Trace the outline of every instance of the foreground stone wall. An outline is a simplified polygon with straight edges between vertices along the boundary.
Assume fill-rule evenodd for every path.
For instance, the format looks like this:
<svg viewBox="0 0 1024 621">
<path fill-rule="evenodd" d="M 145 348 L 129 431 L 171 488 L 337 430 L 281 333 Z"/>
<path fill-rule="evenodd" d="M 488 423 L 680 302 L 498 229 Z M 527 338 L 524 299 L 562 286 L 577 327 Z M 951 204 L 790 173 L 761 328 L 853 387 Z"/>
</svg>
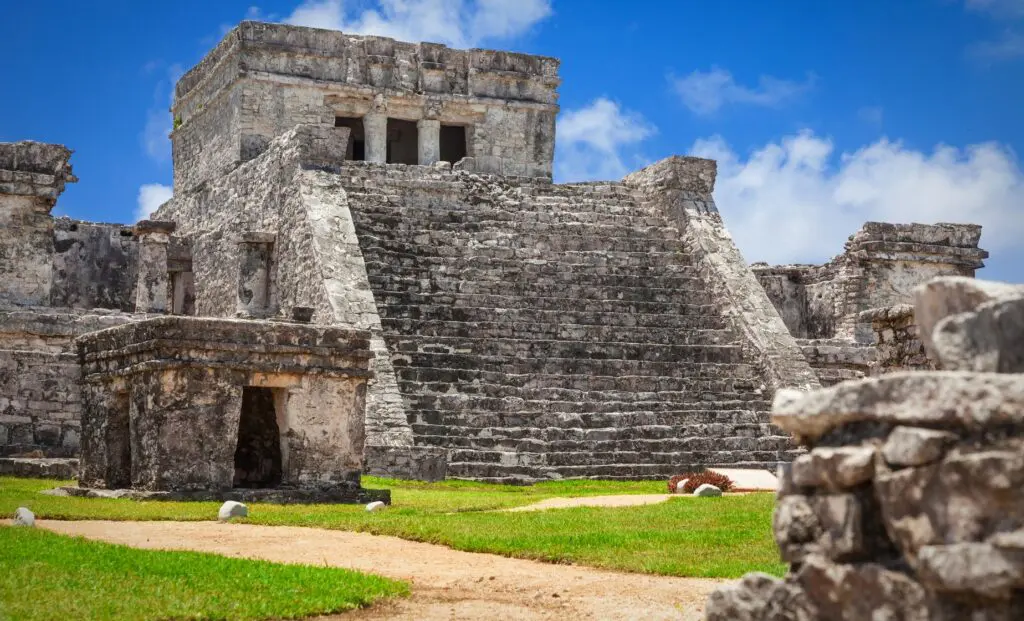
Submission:
<svg viewBox="0 0 1024 621">
<path fill-rule="evenodd" d="M 791 569 L 783 581 L 755 573 L 711 596 L 705 616 L 711 621 L 779 621 L 811 619 L 848 620 L 873 619 L 1010 621 L 1024 616 L 1024 355 L 1024 287 L 983 283 L 965 278 L 936 279 L 916 290 L 916 311 L 926 348 L 946 370 L 892 373 L 808 393 L 780 392 L 773 407 L 774 420 L 812 450 L 784 469 L 772 528 L 783 559 Z"/>
</svg>

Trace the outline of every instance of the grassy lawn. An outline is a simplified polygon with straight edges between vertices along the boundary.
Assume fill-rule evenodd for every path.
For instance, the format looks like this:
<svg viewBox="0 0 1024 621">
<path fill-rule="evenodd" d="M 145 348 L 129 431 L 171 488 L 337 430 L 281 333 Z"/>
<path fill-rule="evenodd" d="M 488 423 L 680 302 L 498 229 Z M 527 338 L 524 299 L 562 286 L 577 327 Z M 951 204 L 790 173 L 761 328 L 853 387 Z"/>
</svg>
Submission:
<svg viewBox="0 0 1024 621">
<path fill-rule="evenodd" d="M 378 598 L 408 594 L 408 585 L 388 579 L 337 568 L 277 564 L 189 552 L 146 551 L 59 535 L 36 529 L 0 527 L 0 619 L 38 620 L 48 619 L 240 619 L 293 618 L 344 611 L 368 605 Z"/>
<path fill-rule="evenodd" d="M 529 504 L 550 497 L 635 493 L 664 493 L 665 482 L 562 481 L 541 483 L 530 487 L 506 486 L 454 481 L 423 483 L 364 477 L 364 486 L 391 488 L 394 505 L 385 512 L 368 513 L 359 505 L 252 505 L 246 523 L 303 526 L 368 532 L 445 545 L 456 549 L 662 575 L 735 578 L 749 571 L 762 571 L 780 576 L 784 571 L 770 532 L 773 493 L 713 498 L 677 498 L 661 504 L 623 508 L 575 508 L 539 512 L 493 513 L 488 510 Z M 138 502 L 126 500 L 66 498 L 39 495 L 37 491 L 68 482 L 0 478 L 0 515 L 10 515 L 18 505 L 31 508 L 40 518 L 63 519 L 208 520 L 215 516 L 219 503 Z"/>
</svg>

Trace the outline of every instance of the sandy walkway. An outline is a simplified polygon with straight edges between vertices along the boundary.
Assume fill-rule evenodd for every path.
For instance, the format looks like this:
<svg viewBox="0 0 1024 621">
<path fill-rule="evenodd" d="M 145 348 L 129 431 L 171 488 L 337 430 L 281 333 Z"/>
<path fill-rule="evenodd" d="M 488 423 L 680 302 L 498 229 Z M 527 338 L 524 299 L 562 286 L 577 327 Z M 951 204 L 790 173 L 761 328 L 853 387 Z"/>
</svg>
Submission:
<svg viewBox="0 0 1024 621">
<path fill-rule="evenodd" d="M 367 619 L 417 619 L 427 621 L 446 619 L 667 619 L 700 620 L 707 595 L 723 580 L 673 578 L 611 572 L 574 566 L 556 565 L 484 554 L 455 551 L 445 547 L 368 534 L 295 527 L 275 527 L 207 522 L 124 522 L 84 521 L 66 522 L 46 520 L 36 524 L 49 530 L 144 548 L 185 549 L 276 561 L 345 567 L 411 581 L 413 588 L 411 597 L 332 618 L 347 621 Z"/>
<path fill-rule="evenodd" d="M 669 494 L 638 494 L 634 495 L 613 495 L 582 497 L 559 497 L 546 499 L 533 504 L 500 510 L 506 512 L 534 511 L 561 508 L 588 507 L 621 507 L 654 504 L 664 502 L 673 497 Z"/>
</svg>

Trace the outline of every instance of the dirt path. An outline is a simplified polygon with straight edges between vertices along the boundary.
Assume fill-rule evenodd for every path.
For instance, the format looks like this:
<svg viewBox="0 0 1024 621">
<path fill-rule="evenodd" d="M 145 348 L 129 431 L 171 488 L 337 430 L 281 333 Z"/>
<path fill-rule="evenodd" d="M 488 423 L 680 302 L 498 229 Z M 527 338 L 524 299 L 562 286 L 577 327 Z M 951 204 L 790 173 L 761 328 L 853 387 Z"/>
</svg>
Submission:
<svg viewBox="0 0 1024 621">
<path fill-rule="evenodd" d="M 446 547 L 360 533 L 293 527 L 276 527 L 208 522 L 167 522 L 45 521 L 36 523 L 52 531 L 145 548 L 192 550 L 275 561 L 345 567 L 410 581 L 413 586 L 411 597 L 384 603 L 371 609 L 330 617 L 342 621 L 373 619 L 412 619 L 431 621 L 446 619 L 623 619 L 665 619 L 700 620 L 707 595 L 724 580 L 673 578 L 613 572 L 456 551 Z"/>
<path fill-rule="evenodd" d="M 533 504 L 506 509 L 502 509 L 503 512 L 512 512 L 535 511 L 560 508 L 587 507 L 623 507 L 663 503 L 674 496 L 667 494 L 636 494 L 634 495 L 613 495 L 582 497 L 559 497 L 546 499 Z"/>
</svg>

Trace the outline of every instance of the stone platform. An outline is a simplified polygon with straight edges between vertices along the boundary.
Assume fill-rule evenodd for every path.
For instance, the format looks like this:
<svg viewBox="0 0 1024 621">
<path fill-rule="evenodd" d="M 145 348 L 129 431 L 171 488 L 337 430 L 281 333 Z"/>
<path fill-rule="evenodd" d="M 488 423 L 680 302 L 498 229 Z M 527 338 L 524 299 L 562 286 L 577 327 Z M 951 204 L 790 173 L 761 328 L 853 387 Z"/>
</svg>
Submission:
<svg viewBox="0 0 1024 621">
<path fill-rule="evenodd" d="M 246 503 L 256 502 L 274 504 L 364 504 L 377 501 L 391 504 L 390 490 L 365 489 L 355 485 L 324 488 L 294 488 L 248 489 L 181 491 L 151 491 L 128 489 L 113 490 L 72 486 L 65 486 L 42 492 L 48 495 L 93 498 L 122 498 L 144 501 L 236 501 Z"/>
</svg>

